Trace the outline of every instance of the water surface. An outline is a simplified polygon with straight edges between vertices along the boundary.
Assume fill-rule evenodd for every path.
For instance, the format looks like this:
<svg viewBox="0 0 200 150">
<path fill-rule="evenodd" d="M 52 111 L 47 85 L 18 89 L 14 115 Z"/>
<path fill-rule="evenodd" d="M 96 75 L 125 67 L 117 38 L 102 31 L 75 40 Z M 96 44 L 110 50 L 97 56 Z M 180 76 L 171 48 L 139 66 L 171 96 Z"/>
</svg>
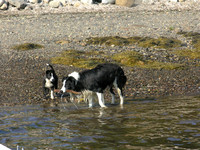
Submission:
<svg viewBox="0 0 200 150">
<path fill-rule="evenodd" d="M 97 106 L 92 109 L 89 109 L 86 104 L 77 104 L 78 109 L 71 103 L 54 106 L 33 105 L 27 106 L 3 107 L 0 110 L 0 143 L 16 150 L 17 145 L 22 147 L 26 150 L 35 150 L 40 149 L 44 150 L 75 149 L 103 149 L 107 150 L 118 149 L 200 149 L 200 98 L 196 97 L 180 97 L 178 98 L 154 99 L 141 99 L 127 100 L 122 110 L 118 105 L 109 105 L 107 109 L 102 109 Z"/>
</svg>

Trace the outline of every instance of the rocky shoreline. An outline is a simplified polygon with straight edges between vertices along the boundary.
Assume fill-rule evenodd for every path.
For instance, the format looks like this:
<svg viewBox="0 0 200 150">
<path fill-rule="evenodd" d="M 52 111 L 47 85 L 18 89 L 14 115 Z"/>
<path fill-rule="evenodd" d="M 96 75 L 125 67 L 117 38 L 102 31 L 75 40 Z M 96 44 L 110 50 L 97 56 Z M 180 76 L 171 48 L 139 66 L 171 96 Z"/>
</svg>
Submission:
<svg viewBox="0 0 200 150">
<path fill-rule="evenodd" d="M 187 68 L 170 70 L 162 69 L 148 69 L 122 66 L 128 79 L 125 91 L 127 98 L 152 98 L 177 95 L 199 95 L 200 89 L 200 75 L 199 58 L 192 59 L 188 57 L 179 56 L 163 49 L 158 50 L 153 48 L 148 49 L 135 46 L 119 46 L 109 47 L 97 45 L 85 45 L 82 41 L 89 37 L 99 37 L 112 36 L 129 37 L 136 36 L 157 38 L 163 36 L 176 38 L 182 41 L 186 47 L 190 47 L 190 39 L 186 38 L 176 33 L 180 31 L 193 32 L 200 32 L 200 14 L 198 10 L 178 11 L 167 11 L 141 10 L 139 7 L 126 10 L 123 8 L 119 11 L 115 10 L 75 12 L 75 11 L 60 13 L 39 13 L 35 14 L 29 11 L 29 14 L 22 12 L 7 14 L 0 13 L 1 22 L 0 23 L 1 40 L 0 47 L 0 61 L 1 67 L 0 81 L 1 105 L 5 106 L 9 105 L 42 103 L 49 102 L 43 99 L 42 90 L 42 84 L 43 76 L 46 68 L 45 63 L 51 63 L 50 59 L 58 55 L 64 50 L 68 50 L 72 49 L 85 51 L 90 50 L 110 51 L 116 53 L 127 50 L 131 50 L 139 52 L 148 59 L 154 59 L 163 62 L 170 62 L 174 63 L 187 64 Z M 69 73 L 73 71 L 80 71 L 82 69 L 71 66 L 53 64 L 59 77 L 59 87 L 61 87 L 61 79 Z M 26 51 L 17 51 L 12 49 L 13 45 L 26 43 L 28 42 L 40 44 L 45 48 Z M 56 101 L 59 102 L 61 98 L 57 98 Z M 108 93 L 107 99 L 110 98 Z M 56 41 L 64 41 L 59 43 Z"/>
</svg>

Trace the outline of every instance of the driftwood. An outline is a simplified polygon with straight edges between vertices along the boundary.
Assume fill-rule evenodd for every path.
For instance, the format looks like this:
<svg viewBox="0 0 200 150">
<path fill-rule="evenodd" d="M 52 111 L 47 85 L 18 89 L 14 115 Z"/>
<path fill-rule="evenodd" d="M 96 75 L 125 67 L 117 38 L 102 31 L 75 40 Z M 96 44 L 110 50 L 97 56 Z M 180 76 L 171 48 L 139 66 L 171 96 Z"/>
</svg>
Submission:
<svg viewBox="0 0 200 150">
<path fill-rule="evenodd" d="M 82 94 L 80 93 L 82 92 L 78 92 L 71 90 L 66 90 L 67 93 L 72 93 L 78 95 Z M 54 89 L 54 93 L 55 92 L 59 93 L 60 91 L 60 89 Z"/>
</svg>

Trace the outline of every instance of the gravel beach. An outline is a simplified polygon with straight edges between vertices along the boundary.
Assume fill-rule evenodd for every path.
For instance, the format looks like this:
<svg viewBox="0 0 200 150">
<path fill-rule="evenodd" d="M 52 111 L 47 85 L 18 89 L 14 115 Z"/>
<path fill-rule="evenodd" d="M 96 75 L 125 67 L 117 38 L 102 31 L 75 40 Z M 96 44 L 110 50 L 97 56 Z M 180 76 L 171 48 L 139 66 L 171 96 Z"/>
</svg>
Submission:
<svg viewBox="0 0 200 150">
<path fill-rule="evenodd" d="M 96 45 L 84 45 L 82 41 L 89 37 L 100 37 L 111 36 L 130 37 L 134 36 L 158 38 L 163 37 L 177 38 L 190 47 L 189 40 L 176 33 L 182 31 L 191 32 L 196 32 L 200 33 L 200 14 L 199 7 L 195 8 L 194 6 L 189 9 L 184 8 L 180 9 L 162 9 L 155 6 L 157 9 L 152 6 L 144 8 L 147 5 L 130 8 L 126 8 L 113 5 L 95 5 L 93 9 L 81 8 L 78 12 L 78 8 L 61 9 L 57 11 L 54 9 L 33 11 L 29 10 L 17 11 L 4 11 L 0 12 L 0 66 L 1 70 L 0 77 L 0 91 L 1 95 L 0 104 L 5 106 L 9 105 L 42 103 L 47 101 L 43 99 L 42 88 L 42 83 L 44 74 L 46 67 L 46 63 L 50 63 L 50 58 L 58 55 L 64 50 L 72 49 L 81 50 L 100 49 L 98 50 L 112 51 L 116 53 L 129 49 L 139 52 L 149 58 L 165 62 L 171 62 L 188 64 L 188 68 L 171 70 L 161 69 L 147 69 L 132 67 L 128 67 L 122 66 L 128 78 L 127 84 L 125 88 L 125 95 L 129 98 L 153 98 L 166 96 L 183 95 L 198 95 L 200 91 L 200 75 L 199 58 L 195 59 L 191 59 L 186 57 L 182 57 L 172 54 L 165 50 L 161 50 L 142 48 L 135 46 L 124 46 L 108 47 Z M 54 68 L 59 76 L 59 87 L 61 87 L 61 78 L 74 71 L 80 71 L 82 69 L 69 66 L 54 64 Z M 25 51 L 17 51 L 12 49 L 13 45 L 26 43 L 42 44 L 44 48 Z M 60 44 L 55 41 L 66 41 Z M 60 98 L 55 99 L 59 102 Z"/>
</svg>

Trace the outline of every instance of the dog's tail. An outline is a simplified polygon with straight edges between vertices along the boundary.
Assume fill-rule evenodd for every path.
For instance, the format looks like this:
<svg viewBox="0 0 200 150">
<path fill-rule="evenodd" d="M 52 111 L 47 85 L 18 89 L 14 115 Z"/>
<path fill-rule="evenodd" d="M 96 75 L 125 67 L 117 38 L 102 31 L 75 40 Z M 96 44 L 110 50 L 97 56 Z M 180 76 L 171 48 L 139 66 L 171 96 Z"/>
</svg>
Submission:
<svg viewBox="0 0 200 150">
<path fill-rule="evenodd" d="M 47 63 L 46 65 L 48 66 L 53 70 L 54 70 L 53 66 Z"/>
</svg>

